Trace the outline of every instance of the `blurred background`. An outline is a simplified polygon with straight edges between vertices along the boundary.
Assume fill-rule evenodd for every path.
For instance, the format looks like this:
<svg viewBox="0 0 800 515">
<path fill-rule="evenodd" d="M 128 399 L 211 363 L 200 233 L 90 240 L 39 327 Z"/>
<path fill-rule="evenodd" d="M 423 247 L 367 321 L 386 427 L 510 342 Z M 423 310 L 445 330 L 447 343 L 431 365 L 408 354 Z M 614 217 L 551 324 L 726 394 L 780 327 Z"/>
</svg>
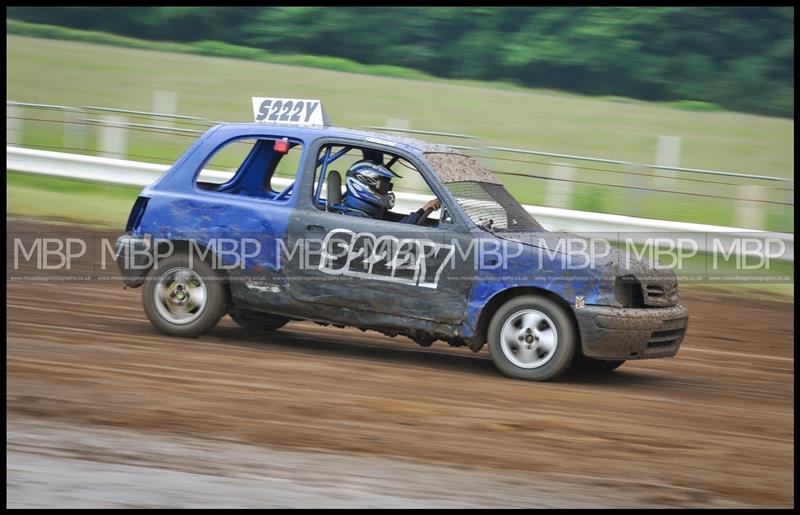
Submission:
<svg viewBox="0 0 800 515">
<path fill-rule="evenodd" d="M 417 131 L 410 136 L 469 147 L 488 146 L 487 164 L 524 204 L 793 233 L 794 103 L 794 10 L 782 7 L 641 8 L 615 7 L 536 8 L 194 7 L 70 7 L 38 8 L 12 7 L 7 10 L 7 135 L 10 145 L 170 164 L 214 121 L 251 121 L 249 96 L 321 98 L 335 125 Z M 75 186 L 8 174 L 9 211 L 82 217 L 85 208 L 52 201 L 43 191 L 60 192 Z M 91 205 L 95 189 L 87 184 L 81 206 L 93 205 L 119 227 L 136 192 L 119 189 Z"/>
<path fill-rule="evenodd" d="M 423 349 L 407 339 L 295 321 L 266 337 L 243 330 L 227 317 L 208 334 L 190 341 L 159 335 L 142 312 L 141 289 L 124 290 L 120 281 L 7 280 L 7 507 L 566 507 L 621 506 L 719 507 L 794 506 L 794 395 L 793 262 L 783 262 L 772 270 L 789 278 L 777 284 L 681 284 L 681 302 L 690 312 L 689 330 L 677 358 L 629 362 L 609 375 L 569 371 L 553 384 L 514 381 L 499 375 L 487 355 L 442 344 Z M 595 213 L 776 232 L 794 245 L 794 9 L 790 7 L 333 7 L 7 7 L 7 275 L 13 261 L 11 235 L 62 236 L 81 231 L 116 239 L 143 184 L 131 169 L 161 173 L 215 122 L 252 122 L 251 96 L 321 99 L 334 125 L 392 132 L 452 145 L 479 156 L 519 201 L 567 220 L 598 218 Z M 235 153 L 211 162 L 224 171 L 242 159 Z M 69 163 L 71 179 L 46 173 Z M 86 155 L 124 160 L 91 165 Z M 19 277 L 39 276 L 32 259 Z"/>
</svg>

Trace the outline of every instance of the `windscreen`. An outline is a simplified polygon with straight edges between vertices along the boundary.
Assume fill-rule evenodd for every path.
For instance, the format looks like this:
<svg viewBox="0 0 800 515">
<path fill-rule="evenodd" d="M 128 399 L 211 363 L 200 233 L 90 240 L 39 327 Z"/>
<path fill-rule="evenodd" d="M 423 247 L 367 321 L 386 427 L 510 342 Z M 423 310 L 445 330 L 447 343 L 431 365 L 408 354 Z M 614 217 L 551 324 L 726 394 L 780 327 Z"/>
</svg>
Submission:
<svg viewBox="0 0 800 515">
<path fill-rule="evenodd" d="M 506 232 L 529 232 L 544 231 L 542 227 L 519 203 L 505 188 L 502 184 L 487 183 L 474 181 L 464 181 L 462 182 L 453 182 L 446 184 L 459 204 L 474 223 L 479 226 L 493 232 L 501 231 Z"/>
</svg>

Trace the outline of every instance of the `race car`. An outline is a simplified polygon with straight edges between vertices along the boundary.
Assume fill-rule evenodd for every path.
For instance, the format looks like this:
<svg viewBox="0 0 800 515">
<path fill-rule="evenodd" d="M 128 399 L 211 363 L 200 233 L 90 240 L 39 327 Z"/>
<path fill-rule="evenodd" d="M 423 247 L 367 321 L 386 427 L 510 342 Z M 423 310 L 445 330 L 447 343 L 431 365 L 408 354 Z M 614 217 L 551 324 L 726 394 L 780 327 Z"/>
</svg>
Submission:
<svg viewBox="0 0 800 515">
<path fill-rule="evenodd" d="M 226 313 L 245 330 L 267 334 L 296 319 L 409 337 L 424 347 L 440 341 L 479 352 L 485 344 L 498 370 L 513 378 L 542 381 L 554 379 L 571 366 L 608 371 L 628 360 L 675 356 L 688 326 L 687 309 L 678 303 L 676 275 L 671 270 L 656 268 L 614 246 L 583 254 L 582 266 L 576 266 L 571 244 L 587 238 L 545 230 L 475 157 L 453 147 L 387 134 L 331 126 L 319 100 L 253 98 L 254 123 L 217 124 L 200 137 L 163 176 L 142 191 L 130 213 L 125 234 L 117 239 L 117 262 L 128 287 L 143 287 L 143 308 L 155 328 L 171 336 L 195 337 L 211 330 Z M 210 164 L 233 148 L 239 150 L 228 173 L 212 170 Z"/>
</svg>

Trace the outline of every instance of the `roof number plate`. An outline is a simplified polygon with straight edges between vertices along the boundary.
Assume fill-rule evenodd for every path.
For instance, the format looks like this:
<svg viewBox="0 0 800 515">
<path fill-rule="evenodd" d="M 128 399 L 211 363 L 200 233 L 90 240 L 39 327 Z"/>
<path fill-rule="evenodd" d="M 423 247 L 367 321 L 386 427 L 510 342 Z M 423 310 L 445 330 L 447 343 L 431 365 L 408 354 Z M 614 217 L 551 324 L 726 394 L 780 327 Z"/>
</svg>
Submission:
<svg viewBox="0 0 800 515">
<path fill-rule="evenodd" d="M 260 123 L 305 126 L 320 126 L 329 125 L 321 104 L 320 100 L 304 99 L 280 98 L 252 97 L 253 111 L 255 122 Z"/>
</svg>

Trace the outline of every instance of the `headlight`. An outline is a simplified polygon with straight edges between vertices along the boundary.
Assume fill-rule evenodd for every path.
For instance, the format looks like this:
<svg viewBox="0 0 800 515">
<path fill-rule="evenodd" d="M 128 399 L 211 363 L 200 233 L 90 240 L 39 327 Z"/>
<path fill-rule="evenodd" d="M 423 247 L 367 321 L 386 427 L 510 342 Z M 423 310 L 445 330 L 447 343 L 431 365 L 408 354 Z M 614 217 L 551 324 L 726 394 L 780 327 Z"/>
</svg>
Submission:
<svg viewBox="0 0 800 515">
<path fill-rule="evenodd" d="M 637 278 L 631 275 L 623 276 L 617 278 L 615 284 L 615 292 L 616 300 L 621 304 L 623 308 L 639 308 L 644 307 L 644 303 L 641 284 Z"/>
</svg>

